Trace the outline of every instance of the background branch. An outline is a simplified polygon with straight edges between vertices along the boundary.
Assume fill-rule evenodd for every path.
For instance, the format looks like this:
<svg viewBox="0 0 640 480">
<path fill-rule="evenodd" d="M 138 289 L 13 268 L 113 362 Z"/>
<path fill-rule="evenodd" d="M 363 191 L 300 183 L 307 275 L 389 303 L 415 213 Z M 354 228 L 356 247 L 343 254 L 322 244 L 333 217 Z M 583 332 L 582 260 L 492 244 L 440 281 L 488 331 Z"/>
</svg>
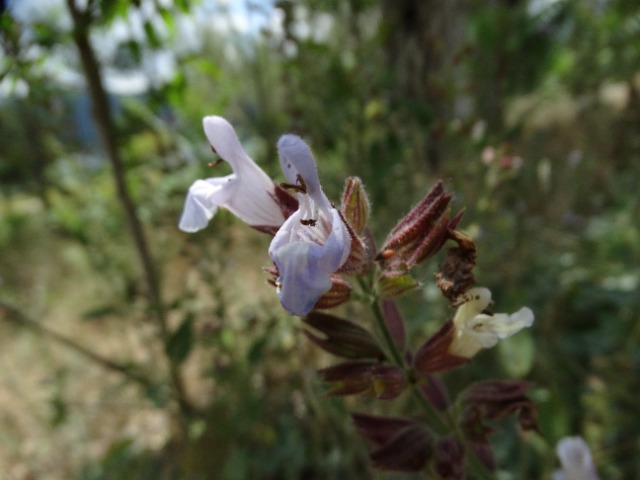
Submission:
<svg viewBox="0 0 640 480">
<path fill-rule="evenodd" d="M 116 131 L 107 94 L 103 84 L 100 67 L 89 38 L 91 23 L 91 16 L 89 10 L 81 10 L 74 0 L 66 0 L 73 22 L 73 39 L 79 53 L 92 105 L 92 112 L 102 144 L 112 168 L 112 172 L 119 200 L 125 212 L 130 232 L 133 239 L 145 278 L 149 303 L 153 311 L 165 348 L 171 336 L 161 295 L 160 283 L 153 262 L 149 245 L 131 195 L 127 186 L 125 170 L 118 148 Z M 168 357 L 171 379 L 182 414 L 191 414 L 192 409 L 187 399 L 183 383 L 178 366 Z"/>
</svg>

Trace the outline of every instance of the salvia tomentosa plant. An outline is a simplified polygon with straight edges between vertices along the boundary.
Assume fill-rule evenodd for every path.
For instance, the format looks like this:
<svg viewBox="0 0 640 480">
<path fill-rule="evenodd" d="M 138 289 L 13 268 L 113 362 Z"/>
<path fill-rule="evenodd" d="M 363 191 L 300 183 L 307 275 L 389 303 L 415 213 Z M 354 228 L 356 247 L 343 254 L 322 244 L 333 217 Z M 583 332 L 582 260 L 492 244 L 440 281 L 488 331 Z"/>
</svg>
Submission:
<svg viewBox="0 0 640 480">
<path fill-rule="evenodd" d="M 369 395 L 381 400 L 392 400 L 406 392 L 416 397 L 422 410 L 413 417 L 384 416 L 353 413 L 354 428 L 373 446 L 370 455 L 373 466 L 385 470 L 425 473 L 431 479 L 491 478 L 496 466 L 489 438 L 491 422 L 514 414 L 524 430 L 538 430 L 535 407 L 525 394 L 532 384 L 517 380 L 483 380 L 469 386 L 453 400 L 438 374 L 463 366 L 479 352 L 533 324 L 534 314 L 527 306 L 512 314 L 493 313 L 491 291 L 475 286 L 476 247 L 472 239 L 457 229 L 463 213 L 450 214 L 451 195 L 439 181 L 415 207 L 399 220 L 378 249 L 368 226 L 370 206 L 363 184 L 357 177 L 347 178 L 339 208 L 325 196 L 310 148 L 300 137 L 286 133 L 278 140 L 278 153 L 286 182 L 277 184 L 245 153 L 232 126 L 223 117 L 209 116 L 202 121 L 211 149 L 232 166 L 233 175 L 196 181 L 190 188 L 179 227 L 189 233 L 205 228 L 219 206 L 227 209 L 252 227 L 274 236 L 267 252 L 273 263 L 265 269 L 285 311 L 302 318 L 308 340 L 341 360 L 318 372 L 332 395 Z M 436 276 L 437 286 L 456 312 L 433 336 L 416 346 L 408 345 L 403 318 L 393 299 L 420 287 L 411 270 L 441 251 L 447 242 L 452 243 Z M 365 302 L 370 309 L 373 327 L 326 312 L 349 301 Z"/>
</svg>

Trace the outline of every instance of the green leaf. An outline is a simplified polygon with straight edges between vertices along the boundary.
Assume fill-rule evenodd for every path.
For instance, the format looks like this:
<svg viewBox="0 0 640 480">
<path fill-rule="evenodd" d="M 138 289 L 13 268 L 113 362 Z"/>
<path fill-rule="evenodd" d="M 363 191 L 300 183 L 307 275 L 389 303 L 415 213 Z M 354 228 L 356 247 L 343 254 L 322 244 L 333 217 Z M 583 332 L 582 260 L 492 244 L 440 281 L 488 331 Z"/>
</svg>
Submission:
<svg viewBox="0 0 640 480">
<path fill-rule="evenodd" d="M 178 365 L 185 361 L 192 349 L 194 344 L 193 321 L 192 316 L 189 314 L 178 328 L 170 337 L 166 344 L 165 352 L 173 362 Z"/>
<path fill-rule="evenodd" d="M 174 33 L 176 28 L 174 18 L 173 12 L 169 9 L 162 6 L 158 11 L 162 19 L 170 33 Z"/>
<path fill-rule="evenodd" d="M 535 357 L 535 347 L 533 339 L 528 331 L 522 331 L 515 335 L 499 342 L 497 351 L 500 358 L 502 367 L 508 376 L 512 378 L 524 378 L 532 369 Z"/>
<path fill-rule="evenodd" d="M 152 48 L 161 48 L 161 42 L 156 31 L 151 22 L 147 20 L 144 23 L 144 28 L 147 39 Z"/>
<path fill-rule="evenodd" d="M 420 282 L 407 273 L 395 272 L 384 272 L 377 281 L 376 288 L 382 298 L 394 298 L 409 292 L 418 288 L 422 285 Z"/>
</svg>

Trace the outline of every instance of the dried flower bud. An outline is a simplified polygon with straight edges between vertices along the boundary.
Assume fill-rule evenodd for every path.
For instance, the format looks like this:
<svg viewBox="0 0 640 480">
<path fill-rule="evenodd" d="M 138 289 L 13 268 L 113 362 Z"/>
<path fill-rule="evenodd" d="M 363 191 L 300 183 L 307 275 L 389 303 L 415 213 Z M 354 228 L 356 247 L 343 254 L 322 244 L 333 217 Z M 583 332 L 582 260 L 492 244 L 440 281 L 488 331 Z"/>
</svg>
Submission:
<svg viewBox="0 0 640 480">
<path fill-rule="evenodd" d="M 362 234 L 367 224 L 370 212 L 370 203 L 362 182 L 359 177 L 350 177 L 346 180 L 344 190 L 342 196 L 341 210 L 346 220 L 354 229 L 357 234 Z"/>
<path fill-rule="evenodd" d="M 385 269 L 396 269 L 398 265 L 404 264 L 409 269 L 437 253 L 446 241 L 449 230 L 453 224 L 449 220 L 449 214 L 446 212 L 452 196 L 445 192 L 441 180 L 425 197 L 421 202 L 399 221 L 389 234 L 377 259 L 383 264 Z M 459 215 L 457 215 L 455 223 L 459 222 Z"/>
<path fill-rule="evenodd" d="M 371 334 L 363 328 L 349 321 L 334 316 L 312 311 L 303 321 L 306 324 L 322 334 L 323 338 L 308 330 L 303 331 L 308 339 L 324 350 L 337 356 L 353 359 L 384 359 L 384 354 Z"/>
<path fill-rule="evenodd" d="M 473 272 L 476 262 L 476 248 L 475 244 L 471 238 L 461 232 L 452 229 L 449 233 L 449 237 L 456 242 L 458 246 L 447 251 L 447 256 L 440 268 L 440 272 L 436 273 L 437 284 L 443 294 L 454 306 L 458 306 L 464 300 L 463 295 L 472 287 L 475 282 L 475 278 Z"/>
<path fill-rule="evenodd" d="M 328 394 L 339 396 L 357 394 L 367 394 L 383 400 L 393 399 L 400 395 L 408 386 L 403 371 L 398 366 L 380 364 L 376 362 L 357 362 L 353 361 L 339 364 L 320 370 L 318 373 L 322 380 L 332 385 Z"/>
</svg>

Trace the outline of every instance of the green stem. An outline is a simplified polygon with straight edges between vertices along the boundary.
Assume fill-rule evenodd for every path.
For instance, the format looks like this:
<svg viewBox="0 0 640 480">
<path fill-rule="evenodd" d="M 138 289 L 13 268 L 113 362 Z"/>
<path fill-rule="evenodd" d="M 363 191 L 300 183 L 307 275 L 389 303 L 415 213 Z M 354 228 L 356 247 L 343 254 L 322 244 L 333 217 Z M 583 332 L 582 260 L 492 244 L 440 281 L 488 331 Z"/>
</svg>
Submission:
<svg viewBox="0 0 640 480">
<path fill-rule="evenodd" d="M 412 393 L 416 398 L 426 413 L 431 428 L 438 434 L 444 434 L 452 429 L 442 417 L 438 411 L 429 403 L 420 390 L 413 376 L 411 369 L 406 366 L 401 353 L 391 335 L 380 306 L 379 300 L 377 298 L 372 301 L 372 308 L 378 329 L 381 333 L 384 340 L 386 349 L 391 353 L 391 357 L 396 365 L 405 371 L 405 375 L 411 387 Z"/>
<path fill-rule="evenodd" d="M 372 299 L 372 306 L 373 312 L 376 320 L 378 329 L 383 337 L 386 348 L 390 353 L 393 360 L 396 365 L 406 370 L 402 355 L 395 342 L 392 336 L 380 307 L 379 299 Z"/>
</svg>

